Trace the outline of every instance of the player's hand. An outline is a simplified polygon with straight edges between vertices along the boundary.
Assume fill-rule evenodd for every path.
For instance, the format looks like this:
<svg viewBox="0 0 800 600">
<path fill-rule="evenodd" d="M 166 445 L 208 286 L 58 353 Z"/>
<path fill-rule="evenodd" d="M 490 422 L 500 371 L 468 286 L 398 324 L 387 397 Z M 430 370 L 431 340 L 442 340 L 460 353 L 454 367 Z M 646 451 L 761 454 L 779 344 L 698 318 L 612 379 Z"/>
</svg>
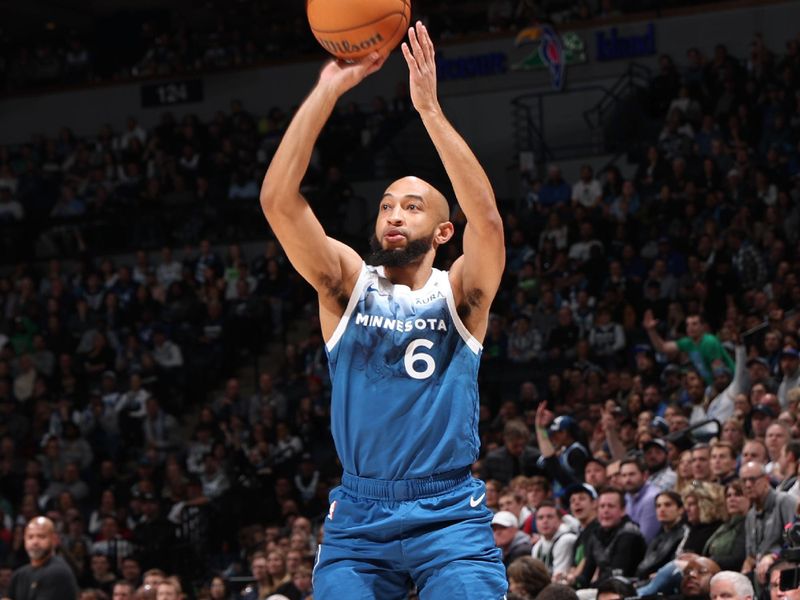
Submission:
<svg viewBox="0 0 800 600">
<path fill-rule="evenodd" d="M 410 76 L 410 95 L 415 109 L 420 113 L 438 110 L 436 64 L 433 44 L 425 26 L 419 20 L 414 27 L 409 28 L 408 34 L 409 42 L 401 45 L 402 51 L 408 65 Z"/>
<path fill-rule="evenodd" d="M 374 51 L 366 57 L 356 62 L 349 63 L 342 60 L 332 60 L 326 63 L 320 74 L 319 81 L 322 85 L 330 86 L 339 97 L 358 84 L 368 76 L 378 71 L 383 65 L 388 55 L 382 55 Z"/>
<path fill-rule="evenodd" d="M 659 322 L 654 316 L 651 310 L 648 309 L 644 314 L 643 323 L 643 327 L 648 331 L 652 330 L 656 328 Z"/>
</svg>

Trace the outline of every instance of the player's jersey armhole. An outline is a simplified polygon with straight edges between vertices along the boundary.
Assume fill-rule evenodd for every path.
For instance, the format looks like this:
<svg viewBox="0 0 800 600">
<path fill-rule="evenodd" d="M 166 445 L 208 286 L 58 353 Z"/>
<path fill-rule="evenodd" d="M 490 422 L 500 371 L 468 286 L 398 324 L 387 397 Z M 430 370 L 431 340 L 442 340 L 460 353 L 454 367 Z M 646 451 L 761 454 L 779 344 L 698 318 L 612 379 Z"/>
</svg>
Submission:
<svg viewBox="0 0 800 600">
<path fill-rule="evenodd" d="M 330 339 L 326 343 L 326 348 L 329 353 L 332 352 L 338 342 L 344 333 L 350 318 L 358 302 L 366 283 L 368 271 L 367 272 L 366 264 L 362 262 L 361 271 L 352 292 L 346 308 Z"/>
<path fill-rule="evenodd" d="M 482 345 L 471 333 L 464 324 L 458 314 L 451 286 L 449 280 L 449 276 L 447 272 L 442 272 L 447 283 L 446 288 L 446 297 L 448 309 L 452 320 L 460 336 L 473 353 L 477 355 L 482 351 Z"/>
</svg>

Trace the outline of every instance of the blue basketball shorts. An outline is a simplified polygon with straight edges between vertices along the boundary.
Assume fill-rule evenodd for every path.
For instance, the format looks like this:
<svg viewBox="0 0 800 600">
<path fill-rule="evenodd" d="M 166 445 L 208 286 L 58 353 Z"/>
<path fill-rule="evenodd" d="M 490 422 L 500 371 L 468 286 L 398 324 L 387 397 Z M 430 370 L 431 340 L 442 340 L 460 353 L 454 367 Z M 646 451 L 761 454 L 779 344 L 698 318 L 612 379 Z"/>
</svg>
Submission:
<svg viewBox="0 0 800 600">
<path fill-rule="evenodd" d="M 341 485 L 330 492 L 330 511 L 325 520 L 323 542 L 319 547 L 313 577 L 314 596 L 316 600 L 404 600 L 410 585 L 416 584 L 421 600 L 456 598 L 467 600 L 501 600 L 507 591 L 507 582 L 501 552 L 495 545 L 491 527 L 492 512 L 485 506 L 485 485 L 466 470 L 426 479 L 393 481 L 374 480 L 344 474 Z"/>
</svg>

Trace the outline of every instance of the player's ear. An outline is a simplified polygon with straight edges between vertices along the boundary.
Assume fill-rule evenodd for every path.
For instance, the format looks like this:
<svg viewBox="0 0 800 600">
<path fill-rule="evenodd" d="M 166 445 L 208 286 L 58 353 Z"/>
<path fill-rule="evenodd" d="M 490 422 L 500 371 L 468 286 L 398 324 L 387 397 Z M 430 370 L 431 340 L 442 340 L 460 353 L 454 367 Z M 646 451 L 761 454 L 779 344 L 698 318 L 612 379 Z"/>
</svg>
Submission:
<svg viewBox="0 0 800 600">
<path fill-rule="evenodd" d="M 448 221 L 438 224 L 434 239 L 437 245 L 441 245 L 449 241 L 453 237 L 454 233 L 454 227 L 452 223 Z"/>
</svg>

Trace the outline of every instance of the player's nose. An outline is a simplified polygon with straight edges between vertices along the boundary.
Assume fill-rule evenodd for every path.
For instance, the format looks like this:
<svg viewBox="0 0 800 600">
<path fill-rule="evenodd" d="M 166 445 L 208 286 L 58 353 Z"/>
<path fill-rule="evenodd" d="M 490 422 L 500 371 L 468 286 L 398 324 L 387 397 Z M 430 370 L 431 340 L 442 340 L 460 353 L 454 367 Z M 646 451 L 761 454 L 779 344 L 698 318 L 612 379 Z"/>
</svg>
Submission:
<svg viewBox="0 0 800 600">
<path fill-rule="evenodd" d="M 393 225 L 398 225 L 403 223 L 403 212 L 401 207 L 395 206 L 391 211 L 387 212 L 386 217 L 388 222 Z"/>
</svg>

